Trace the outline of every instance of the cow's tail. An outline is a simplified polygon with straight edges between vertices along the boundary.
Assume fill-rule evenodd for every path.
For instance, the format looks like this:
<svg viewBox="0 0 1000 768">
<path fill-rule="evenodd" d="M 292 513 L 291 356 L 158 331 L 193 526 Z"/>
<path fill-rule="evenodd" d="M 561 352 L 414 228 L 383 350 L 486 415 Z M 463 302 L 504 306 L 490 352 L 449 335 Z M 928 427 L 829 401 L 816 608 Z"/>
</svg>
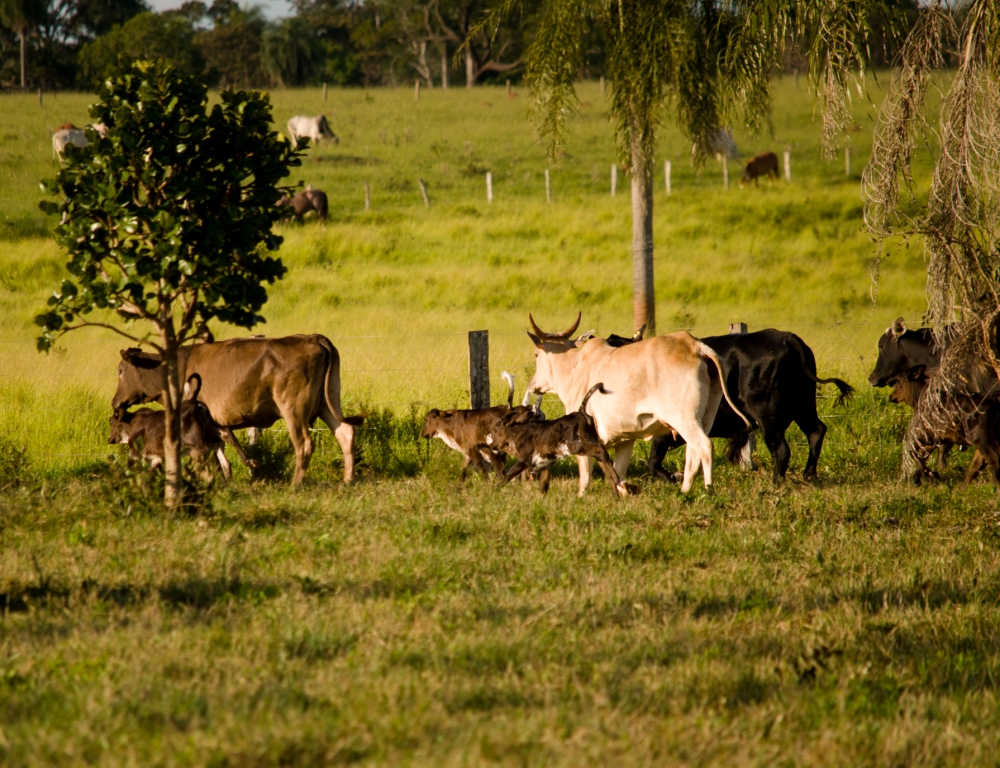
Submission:
<svg viewBox="0 0 1000 768">
<path fill-rule="evenodd" d="M 612 394 L 604 388 L 603 383 L 597 383 L 586 394 L 582 401 L 578 412 L 581 414 L 586 415 L 586 409 L 590 399 L 597 391 L 603 394 Z"/>
<path fill-rule="evenodd" d="M 508 384 L 508 393 L 507 402 L 508 408 L 513 408 L 514 386 L 513 376 L 509 372 L 505 371 L 501 373 L 501 378 Z"/>
<path fill-rule="evenodd" d="M 830 378 L 822 379 L 817 377 L 815 369 L 815 361 L 813 357 L 811 366 L 809 358 L 804 350 L 809 348 L 802 339 L 792 334 L 795 340 L 795 347 L 800 357 L 802 364 L 807 376 L 815 383 L 819 385 L 826 384 L 835 384 L 839 390 L 839 394 L 835 402 L 836 407 L 843 406 L 854 395 L 854 388 L 846 382 L 838 378 Z"/>
<path fill-rule="evenodd" d="M 327 364 L 324 379 L 323 394 L 327 407 L 339 421 L 355 426 L 360 426 L 365 420 L 365 414 L 348 417 L 344 416 L 339 406 L 339 402 L 335 404 L 330 395 L 331 378 L 334 373 L 334 368 L 339 378 L 339 368 L 340 362 L 339 353 L 330 340 L 321 335 L 317 337 L 319 345 L 327 352 Z"/>
<path fill-rule="evenodd" d="M 727 374 L 728 372 L 725 365 L 715 351 L 701 341 L 697 341 L 698 349 L 699 353 L 713 362 L 718 370 L 723 394 L 726 400 L 735 413 L 743 420 L 749 430 L 754 428 L 748 418 L 742 413 L 731 398 L 726 383 Z"/>
</svg>

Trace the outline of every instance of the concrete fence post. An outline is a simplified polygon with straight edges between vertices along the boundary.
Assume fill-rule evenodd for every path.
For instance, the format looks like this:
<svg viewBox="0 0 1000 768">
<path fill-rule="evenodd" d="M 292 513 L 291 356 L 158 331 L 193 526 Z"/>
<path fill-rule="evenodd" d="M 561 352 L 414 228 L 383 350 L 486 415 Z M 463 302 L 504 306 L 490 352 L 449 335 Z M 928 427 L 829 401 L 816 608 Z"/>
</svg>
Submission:
<svg viewBox="0 0 1000 768">
<path fill-rule="evenodd" d="M 506 95 L 510 97 L 511 91 L 511 80 L 507 78 L 506 83 Z"/>
<path fill-rule="evenodd" d="M 477 409 L 490 407 L 489 347 L 488 330 L 472 331 L 468 332 L 469 355 L 470 408 Z"/>
<path fill-rule="evenodd" d="M 326 102 L 327 100 L 327 94 L 328 86 L 326 82 L 324 82 L 323 85 L 323 101 Z"/>
<path fill-rule="evenodd" d="M 370 205 L 371 201 L 370 194 L 370 187 L 369 182 L 367 179 L 364 183 L 364 197 L 365 211 L 368 212 L 370 211 Z"/>
<path fill-rule="evenodd" d="M 791 172 L 790 155 L 790 151 L 786 150 L 783 154 L 784 166 L 784 176 L 786 181 L 789 182 L 791 181 Z"/>
<path fill-rule="evenodd" d="M 728 161 L 727 156 L 723 153 L 722 160 L 723 176 L 724 188 L 728 190 L 729 188 L 729 182 Z"/>
<path fill-rule="evenodd" d="M 665 184 L 666 191 L 667 195 L 672 195 L 671 175 L 672 167 L 671 161 L 667 160 L 664 164 Z"/>
<path fill-rule="evenodd" d="M 617 165 L 612 163 L 611 170 L 611 197 L 616 197 L 617 181 Z"/>
<path fill-rule="evenodd" d="M 545 169 L 544 173 L 545 183 L 546 202 L 550 203 L 552 202 L 551 198 L 550 169 Z"/>
<path fill-rule="evenodd" d="M 416 79 L 415 84 L 415 101 L 419 101 L 420 95 L 420 81 Z"/>
<path fill-rule="evenodd" d="M 486 176 L 486 188 L 488 204 L 493 202 L 493 194 L 492 173 L 489 171 L 487 171 Z"/>
</svg>

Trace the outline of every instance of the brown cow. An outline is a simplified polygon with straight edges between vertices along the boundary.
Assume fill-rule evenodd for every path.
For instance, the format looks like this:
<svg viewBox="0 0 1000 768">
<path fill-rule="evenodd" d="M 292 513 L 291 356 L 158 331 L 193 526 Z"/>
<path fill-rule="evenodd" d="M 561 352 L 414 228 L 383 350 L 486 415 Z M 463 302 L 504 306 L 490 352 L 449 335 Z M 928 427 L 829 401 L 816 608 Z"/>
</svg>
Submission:
<svg viewBox="0 0 1000 768">
<path fill-rule="evenodd" d="M 307 189 L 296 194 L 292 197 L 285 196 L 278 201 L 277 206 L 291 206 L 293 216 L 298 223 L 302 223 L 303 216 L 311 210 L 315 211 L 320 221 L 325 221 L 328 213 L 328 203 L 326 194 L 319 190 Z"/>
<path fill-rule="evenodd" d="M 253 427 L 265 428 L 284 418 L 296 455 L 296 465 L 292 483 L 301 484 L 315 447 L 308 429 L 317 418 L 322 419 L 334 434 L 344 453 L 344 483 L 352 482 L 354 467 L 354 426 L 363 422 L 363 416 L 345 417 L 341 411 L 340 360 L 338 351 L 323 335 L 296 335 L 277 338 L 247 338 L 187 346 L 179 350 L 178 363 L 181 378 L 185 379 L 198 372 L 203 380 L 201 398 L 220 427 L 223 439 L 236 447 L 245 463 L 246 459 L 230 430 Z M 165 390 L 165 368 L 159 355 L 133 349 L 122 350 L 118 373 L 118 387 L 111 404 L 116 409 L 159 400 Z"/>
<path fill-rule="evenodd" d="M 778 166 L 778 159 L 775 153 L 771 152 L 766 152 L 753 157 L 748 163 L 743 173 L 739 183 L 741 188 L 747 183 L 751 181 L 757 186 L 759 177 L 764 176 L 773 177 L 776 181 L 779 177 Z"/>
</svg>

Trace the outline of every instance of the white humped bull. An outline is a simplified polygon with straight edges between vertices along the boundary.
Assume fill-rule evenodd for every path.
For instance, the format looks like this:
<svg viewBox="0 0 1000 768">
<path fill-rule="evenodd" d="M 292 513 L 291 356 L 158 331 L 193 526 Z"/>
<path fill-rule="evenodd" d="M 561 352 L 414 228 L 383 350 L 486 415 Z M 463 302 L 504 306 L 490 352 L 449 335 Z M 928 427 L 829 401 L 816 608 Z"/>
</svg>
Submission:
<svg viewBox="0 0 1000 768">
<path fill-rule="evenodd" d="M 591 401 L 590 410 L 601 442 L 615 449 L 615 470 L 624 479 L 635 440 L 676 432 L 687 442 L 682 492 L 689 491 L 699 468 L 703 471 L 706 489 L 711 491 L 713 462 L 712 443 L 708 436 L 723 396 L 738 415 L 750 426 L 749 422 L 734 404 L 725 386 L 726 365 L 711 348 L 684 331 L 615 348 L 603 340 L 586 334 L 575 340 L 569 338 L 577 329 L 581 317 L 566 331 L 556 334 L 544 333 L 528 315 L 533 332 L 527 332 L 536 348 L 536 371 L 526 391 L 525 400 L 533 393 L 556 393 L 568 413 L 578 410 L 583 397 L 596 383 L 604 383 L 607 394 Z M 579 459 L 580 474 L 579 493 L 583 495 L 590 483 L 591 459 Z"/>
</svg>

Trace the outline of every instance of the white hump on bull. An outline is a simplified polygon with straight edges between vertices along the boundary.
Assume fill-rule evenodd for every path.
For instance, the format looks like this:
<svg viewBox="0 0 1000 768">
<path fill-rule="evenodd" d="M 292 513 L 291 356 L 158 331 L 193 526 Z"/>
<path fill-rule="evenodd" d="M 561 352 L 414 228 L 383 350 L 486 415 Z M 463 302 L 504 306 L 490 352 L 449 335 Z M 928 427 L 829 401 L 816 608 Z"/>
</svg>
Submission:
<svg viewBox="0 0 1000 768">
<path fill-rule="evenodd" d="M 314 146 L 327 139 L 339 145 L 339 139 L 331 129 L 325 116 L 308 117 L 299 115 L 292 117 L 287 124 L 288 133 L 293 145 L 297 144 L 298 140 L 302 138 L 309 138 Z"/>
<path fill-rule="evenodd" d="M 202 379 L 200 398 L 219 427 L 224 440 L 235 447 L 244 463 L 251 465 L 231 430 L 254 427 L 265 428 L 284 418 L 296 455 L 293 484 L 300 484 L 308 468 L 314 447 L 309 427 L 319 418 L 329 426 L 344 453 L 344 483 L 351 483 L 354 470 L 354 427 L 363 423 L 364 416 L 345 417 L 341 410 L 340 358 L 337 349 L 323 335 L 296 335 L 276 338 L 245 338 L 182 347 L 178 353 L 179 374 L 182 381 L 197 373 Z M 159 355 L 133 348 L 122 351 L 118 372 L 118 385 L 111 407 L 118 409 L 159 400 L 165 390 L 166 370 Z"/>
<path fill-rule="evenodd" d="M 570 338 L 579 325 L 580 317 L 563 333 L 546 333 L 539 328 L 529 314 L 532 331 L 527 332 L 536 348 L 536 369 L 525 395 L 525 402 L 534 393 L 556 393 L 568 413 L 578 410 L 585 395 L 597 384 L 602 382 L 610 393 L 591 401 L 590 411 L 601 443 L 615 449 L 614 468 L 624 480 L 635 440 L 677 432 L 687 443 L 682 491 L 688 493 L 700 468 L 703 472 L 706 490 L 712 492 L 713 448 L 708 435 L 723 397 L 749 428 L 750 423 L 733 402 L 726 387 L 727 367 L 714 350 L 684 331 L 617 347 L 587 333 L 576 339 Z M 582 496 L 590 484 L 591 458 L 579 458 L 580 479 L 579 492 Z"/>
</svg>

